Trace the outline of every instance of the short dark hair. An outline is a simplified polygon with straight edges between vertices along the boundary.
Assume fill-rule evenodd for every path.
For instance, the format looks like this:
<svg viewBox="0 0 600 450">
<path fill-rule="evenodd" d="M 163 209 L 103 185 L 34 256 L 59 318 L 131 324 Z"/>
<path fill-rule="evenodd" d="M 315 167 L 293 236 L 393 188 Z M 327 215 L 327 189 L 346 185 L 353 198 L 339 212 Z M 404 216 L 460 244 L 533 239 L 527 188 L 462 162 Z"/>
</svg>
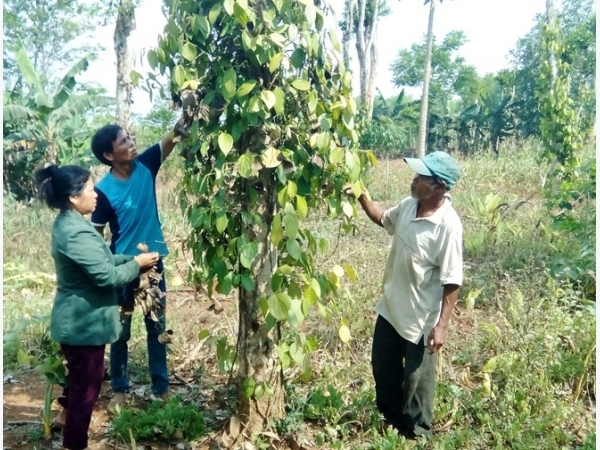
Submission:
<svg viewBox="0 0 600 450">
<path fill-rule="evenodd" d="M 88 170 L 79 166 L 69 165 L 59 167 L 53 164 L 36 171 L 35 178 L 39 186 L 39 194 L 42 200 L 52 209 L 59 209 L 63 210 L 69 208 L 69 197 L 81 194 L 87 182 L 90 178 L 91 174 Z"/>
<path fill-rule="evenodd" d="M 117 139 L 118 133 L 122 130 L 121 126 L 114 124 L 108 124 L 99 129 L 94 135 L 91 142 L 92 151 L 96 158 L 105 165 L 112 166 L 112 163 L 104 157 L 104 153 L 113 153 L 113 144 Z"/>
</svg>

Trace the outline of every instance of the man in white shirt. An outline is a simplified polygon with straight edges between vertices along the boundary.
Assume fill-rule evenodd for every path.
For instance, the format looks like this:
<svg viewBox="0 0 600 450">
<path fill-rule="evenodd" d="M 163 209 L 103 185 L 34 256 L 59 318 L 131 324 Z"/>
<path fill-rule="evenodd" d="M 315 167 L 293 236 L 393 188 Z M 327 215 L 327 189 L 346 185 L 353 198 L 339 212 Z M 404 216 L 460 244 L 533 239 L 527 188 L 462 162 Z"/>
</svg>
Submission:
<svg viewBox="0 0 600 450">
<path fill-rule="evenodd" d="M 386 264 L 383 281 L 383 294 L 375 309 L 378 314 L 373 340 L 372 363 L 378 408 L 390 424 L 409 437 L 431 434 L 437 352 L 446 342 L 450 317 L 457 300 L 459 287 L 462 283 L 462 224 L 452 205 L 448 192 L 460 177 L 461 171 L 457 162 L 446 153 L 438 151 L 419 159 L 406 157 L 405 162 L 417 174 L 411 185 L 411 196 L 401 201 L 397 206 L 385 210 L 362 193 L 358 199 L 367 216 L 393 236 L 392 248 Z"/>
</svg>

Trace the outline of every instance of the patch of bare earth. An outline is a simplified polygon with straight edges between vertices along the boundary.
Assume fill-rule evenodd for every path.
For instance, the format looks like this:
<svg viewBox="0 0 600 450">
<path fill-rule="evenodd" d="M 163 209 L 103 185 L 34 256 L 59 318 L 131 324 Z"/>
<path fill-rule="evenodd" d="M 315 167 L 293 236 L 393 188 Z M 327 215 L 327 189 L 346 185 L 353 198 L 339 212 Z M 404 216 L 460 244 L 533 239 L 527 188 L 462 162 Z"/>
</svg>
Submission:
<svg viewBox="0 0 600 450">
<path fill-rule="evenodd" d="M 195 442 L 170 442 L 138 443 L 138 450 L 196 449 L 203 450 L 224 448 L 220 445 L 234 400 L 231 389 L 227 389 L 229 374 L 219 374 L 214 349 L 198 338 L 199 331 L 206 329 L 213 333 L 223 335 L 235 331 L 237 320 L 236 303 L 231 297 L 218 296 L 216 301 L 208 299 L 202 291 L 181 290 L 169 292 L 168 325 L 175 330 L 174 341 L 170 346 L 169 363 L 171 378 L 171 391 L 185 401 L 196 403 L 204 413 L 211 433 Z M 52 440 L 42 440 L 41 411 L 43 407 L 46 385 L 38 373 L 30 369 L 4 374 L 3 411 L 3 445 L 5 450 L 36 449 L 62 449 L 62 433 L 57 430 L 53 431 Z M 107 438 L 111 420 L 106 409 L 112 394 L 109 381 L 104 381 L 100 397 L 95 406 L 90 427 L 89 448 L 94 449 L 131 449 L 130 443 L 112 441 Z M 149 401 L 150 387 L 134 383 L 130 401 L 142 409 Z M 278 442 L 276 449 L 311 449 L 304 446 Z M 52 406 L 52 416 L 58 415 L 60 407 L 55 401 Z M 61 387 L 54 386 L 54 399 L 60 395 Z M 198 367 L 202 367 L 201 375 L 198 375 Z"/>
</svg>

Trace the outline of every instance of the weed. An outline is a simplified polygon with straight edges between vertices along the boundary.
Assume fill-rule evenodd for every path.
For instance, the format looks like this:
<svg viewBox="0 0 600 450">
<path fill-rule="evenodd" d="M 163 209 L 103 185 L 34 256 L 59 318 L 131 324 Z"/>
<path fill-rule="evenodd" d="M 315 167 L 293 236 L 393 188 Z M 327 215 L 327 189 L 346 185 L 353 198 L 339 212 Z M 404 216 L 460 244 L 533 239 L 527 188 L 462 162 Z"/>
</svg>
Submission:
<svg viewBox="0 0 600 450">
<path fill-rule="evenodd" d="M 144 410 L 128 408 L 124 408 L 117 412 L 112 422 L 112 428 L 109 435 L 113 438 L 118 438 L 128 442 L 132 435 L 135 440 L 158 440 L 167 441 L 173 439 L 179 439 L 194 440 L 206 434 L 207 430 L 203 415 L 198 409 L 196 405 L 190 403 L 183 405 L 180 397 L 176 396 L 165 402 L 156 401 L 149 404 Z"/>
</svg>

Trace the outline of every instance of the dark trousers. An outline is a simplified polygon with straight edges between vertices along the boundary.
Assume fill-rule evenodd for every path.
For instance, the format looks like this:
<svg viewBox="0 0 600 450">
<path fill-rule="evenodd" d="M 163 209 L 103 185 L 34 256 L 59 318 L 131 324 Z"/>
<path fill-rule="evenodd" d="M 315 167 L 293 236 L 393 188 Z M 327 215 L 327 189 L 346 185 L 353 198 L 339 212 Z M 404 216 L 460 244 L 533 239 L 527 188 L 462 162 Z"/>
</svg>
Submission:
<svg viewBox="0 0 600 450">
<path fill-rule="evenodd" d="M 104 371 L 104 358 L 105 346 L 76 346 L 61 344 L 62 351 L 67 361 L 68 377 L 67 375 L 68 385 L 63 392 L 63 397 L 58 398 L 58 403 L 67 410 L 66 425 L 65 423 L 63 446 L 70 450 L 84 450 L 88 445 L 88 431 L 92 415 L 93 408 L 100 394 Z"/>
<path fill-rule="evenodd" d="M 144 319 L 147 335 L 148 360 L 152 386 L 152 393 L 157 397 L 161 396 L 169 390 L 169 378 L 167 364 L 167 346 L 159 342 L 158 337 L 166 328 L 166 321 L 164 313 L 159 313 L 159 323 L 153 321 L 149 314 L 145 315 Z M 127 374 L 128 356 L 128 342 L 131 336 L 131 326 L 132 316 L 128 315 L 122 321 L 122 329 L 118 340 L 110 345 L 110 351 L 111 389 L 116 393 L 127 393 L 130 389 L 130 382 Z M 139 278 L 138 278 L 119 290 L 119 304 L 133 310 L 134 304 L 134 291 L 139 285 Z M 163 275 L 159 285 L 161 291 L 166 292 L 166 285 L 163 262 L 160 258 L 156 266 Z M 166 308 L 166 298 L 161 301 Z"/>
<path fill-rule="evenodd" d="M 373 373 L 376 385 L 376 399 L 378 408 L 385 418 L 389 422 L 400 432 L 409 437 L 421 435 L 430 435 L 433 416 L 433 405 L 435 390 L 437 353 L 430 354 L 425 345 L 423 336 L 417 345 L 403 338 L 385 318 L 378 316 L 374 333 L 372 353 L 372 363 Z"/>
</svg>

